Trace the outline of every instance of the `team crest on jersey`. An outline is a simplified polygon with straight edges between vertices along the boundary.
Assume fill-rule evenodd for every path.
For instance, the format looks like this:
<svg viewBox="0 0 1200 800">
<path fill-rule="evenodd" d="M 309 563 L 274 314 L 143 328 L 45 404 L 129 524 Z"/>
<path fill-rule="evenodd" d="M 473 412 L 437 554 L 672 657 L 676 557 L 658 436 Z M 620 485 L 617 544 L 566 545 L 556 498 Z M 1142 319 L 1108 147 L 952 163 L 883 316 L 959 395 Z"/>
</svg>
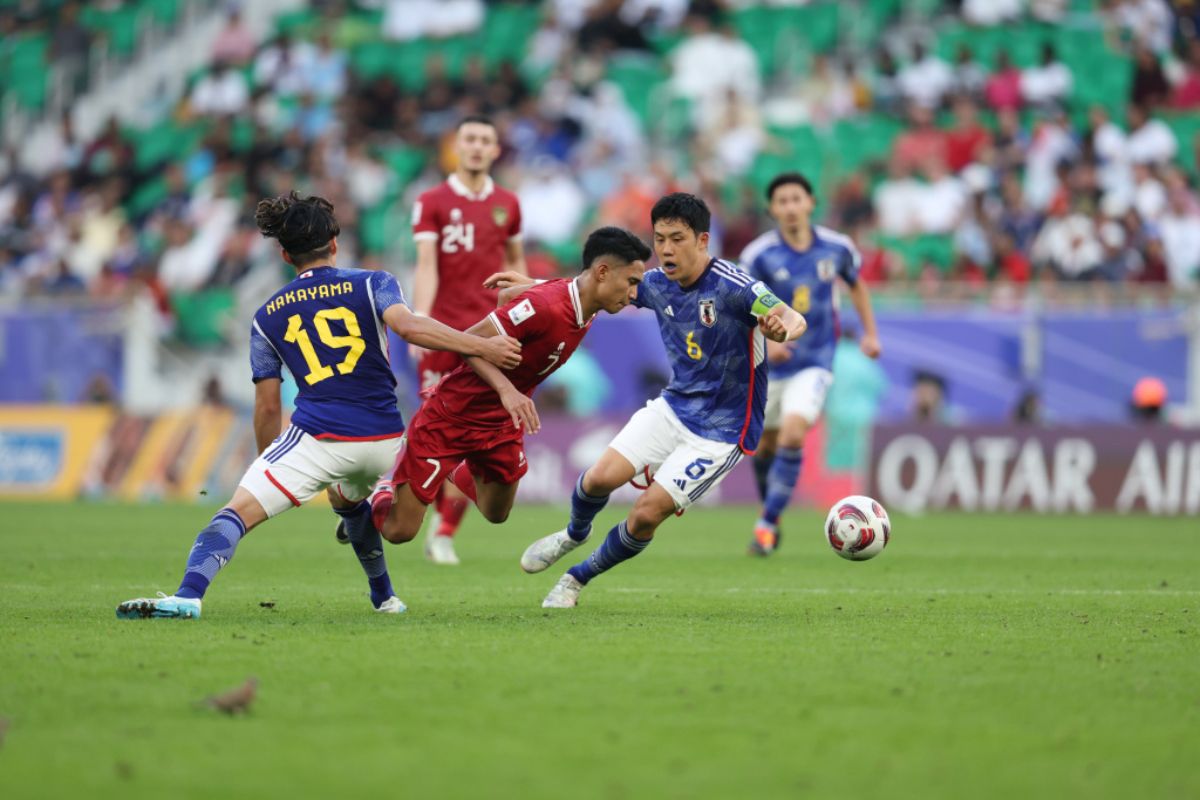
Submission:
<svg viewBox="0 0 1200 800">
<path fill-rule="evenodd" d="M 494 206 L 492 209 L 492 217 L 496 225 L 502 227 L 508 222 L 508 210 L 502 206 Z"/>
<path fill-rule="evenodd" d="M 707 327 L 712 327 L 716 322 L 717 318 L 714 299 L 701 299 L 699 302 L 699 314 L 701 323 Z"/>
<path fill-rule="evenodd" d="M 817 274 L 821 281 L 830 282 L 836 277 L 836 264 L 832 258 L 825 258 L 819 260 L 817 264 Z"/>
</svg>

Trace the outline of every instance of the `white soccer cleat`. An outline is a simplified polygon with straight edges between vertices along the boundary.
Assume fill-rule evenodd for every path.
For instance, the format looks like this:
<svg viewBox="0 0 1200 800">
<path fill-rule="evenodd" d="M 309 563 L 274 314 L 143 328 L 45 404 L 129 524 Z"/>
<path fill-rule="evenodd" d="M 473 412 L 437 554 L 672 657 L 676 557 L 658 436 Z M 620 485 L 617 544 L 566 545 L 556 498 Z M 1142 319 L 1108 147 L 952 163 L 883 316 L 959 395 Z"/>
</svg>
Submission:
<svg viewBox="0 0 1200 800">
<path fill-rule="evenodd" d="M 407 608 L 405 604 L 397 597 L 393 595 L 383 602 L 380 606 L 375 609 L 377 613 L 390 614 L 400 614 L 406 612 Z"/>
<path fill-rule="evenodd" d="M 542 608 L 572 608 L 577 606 L 579 594 L 585 586 L 569 573 L 565 573 L 546 596 L 542 603 Z"/>
<path fill-rule="evenodd" d="M 431 534 L 426 537 L 425 548 L 425 557 L 434 564 L 443 565 L 459 565 L 460 561 L 455 551 L 452 537 Z"/>
<path fill-rule="evenodd" d="M 520 561 L 521 568 L 528 573 L 537 573 L 543 571 L 587 540 L 579 541 L 572 540 L 565 529 L 538 539 L 524 551 Z"/>
</svg>

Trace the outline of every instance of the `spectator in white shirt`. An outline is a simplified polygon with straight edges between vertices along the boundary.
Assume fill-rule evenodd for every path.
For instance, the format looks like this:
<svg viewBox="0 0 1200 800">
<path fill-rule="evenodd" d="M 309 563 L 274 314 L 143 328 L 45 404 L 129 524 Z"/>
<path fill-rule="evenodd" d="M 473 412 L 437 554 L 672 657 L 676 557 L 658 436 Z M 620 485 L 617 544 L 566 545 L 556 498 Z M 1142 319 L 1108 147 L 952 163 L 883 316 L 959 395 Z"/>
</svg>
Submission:
<svg viewBox="0 0 1200 800">
<path fill-rule="evenodd" d="M 1048 42 L 1043 45 L 1041 64 L 1022 71 L 1021 82 L 1022 97 L 1027 104 L 1037 107 L 1062 106 L 1070 96 L 1073 86 L 1073 77 L 1069 68 L 1058 60 L 1054 45 Z"/>
<path fill-rule="evenodd" d="M 1136 104 L 1131 104 L 1127 111 L 1129 130 L 1127 149 L 1129 159 L 1136 164 L 1164 164 L 1170 162 L 1175 156 L 1178 150 L 1178 145 L 1174 133 L 1162 120 L 1150 118 L 1146 109 Z"/>
<path fill-rule="evenodd" d="M 700 105 L 720 104 L 728 90 L 733 90 L 751 102 L 757 101 L 760 93 L 760 80 L 758 60 L 752 48 L 729 28 L 714 31 L 708 19 L 698 15 L 691 15 L 686 24 L 689 35 L 671 54 L 672 68 L 671 84 L 676 94 L 690 99 L 697 104 L 696 112 L 702 117 L 709 112 Z"/>
<path fill-rule="evenodd" d="M 1078 149 L 1066 126 L 1066 121 L 1061 112 L 1055 111 L 1037 124 L 1026 155 L 1025 186 L 1025 197 L 1030 206 L 1038 211 L 1045 211 L 1060 186 L 1057 171 L 1060 162 L 1074 159 L 1078 153 Z"/>
<path fill-rule="evenodd" d="M 1050 217 L 1034 242 L 1032 254 L 1035 264 L 1048 265 L 1061 277 L 1070 280 L 1088 279 L 1099 269 L 1105 255 L 1097 227 L 1091 216 L 1078 210 Z"/>
<path fill-rule="evenodd" d="M 304 93 L 310 64 L 315 56 L 315 50 L 312 45 L 306 42 L 292 40 L 287 34 L 281 34 L 274 43 L 260 53 L 254 63 L 254 79 L 256 86 L 269 89 L 281 96 L 291 97 Z"/>
<path fill-rule="evenodd" d="M 1200 288 L 1200 216 L 1195 211 L 1185 190 L 1173 190 L 1170 196 L 1169 208 L 1158 224 L 1164 249 L 1169 281 L 1174 287 L 1181 290 Z"/>
<path fill-rule="evenodd" d="M 1129 162 L 1127 140 L 1125 132 L 1109 119 L 1107 112 L 1102 106 L 1093 106 L 1089 115 L 1092 132 L 1092 149 L 1098 163 L 1098 180 L 1102 191 L 1128 194 L 1132 187 L 1132 179 Z"/>
<path fill-rule="evenodd" d="M 923 166 L 927 182 L 918 195 L 916 211 L 921 232 L 931 234 L 947 234 L 953 231 L 961 221 L 967 208 L 968 193 L 965 184 L 958 178 L 950 173 L 943 159 L 936 157 L 930 157 Z"/>
<path fill-rule="evenodd" d="M 964 20 L 970 24 L 980 26 L 991 26 L 1014 21 L 1020 17 L 1022 9 L 1022 0 L 962 0 L 962 13 Z"/>
<path fill-rule="evenodd" d="M 894 159 L 888 162 L 889 176 L 874 189 L 872 200 L 880 230 L 886 234 L 894 236 L 908 236 L 917 233 L 921 226 L 917 207 L 924 187 L 913 177 L 910 166 Z"/>
<path fill-rule="evenodd" d="M 1133 181 L 1132 203 L 1138 214 L 1144 221 L 1151 222 L 1157 221 L 1166 209 L 1167 203 L 1167 193 L 1165 188 L 1148 165 L 1144 164 L 1135 164 L 1132 169 Z"/>
<path fill-rule="evenodd" d="M 1137 41 L 1149 47 L 1157 53 L 1165 53 L 1170 49 L 1174 19 L 1168 0 L 1118 0 L 1112 8 L 1105 13 L 1109 23 L 1129 30 Z"/>
<path fill-rule="evenodd" d="M 522 229 L 526 239 L 539 242 L 558 243 L 566 241 L 574 234 L 580 223 L 587 204 L 586 196 L 571 174 L 551 159 L 543 157 L 536 160 L 517 191 L 522 213 Z"/>
<path fill-rule="evenodd" d="M 206 115 L 232 115 L 245 110 L 249 100 L 249 91 L 244 77 L 241 72 L 230 68 L 224 62 L 216 62 L 210 73 L 202 77 L 194 87 L 191 96 L 192 106 L 196 113 Z"/>
<path fill-rule="evenodd" d="M 945 95 L 954 87 L 955 75 L 948 64 L 931 52 L 927 52 L 923 45 L 917 44 L 914 48 L 914 60 L 901 70 L 898 77 L 898 85 L 905 98 L 923 107 L 933 109 L 940 106 Z"/>
</svg>

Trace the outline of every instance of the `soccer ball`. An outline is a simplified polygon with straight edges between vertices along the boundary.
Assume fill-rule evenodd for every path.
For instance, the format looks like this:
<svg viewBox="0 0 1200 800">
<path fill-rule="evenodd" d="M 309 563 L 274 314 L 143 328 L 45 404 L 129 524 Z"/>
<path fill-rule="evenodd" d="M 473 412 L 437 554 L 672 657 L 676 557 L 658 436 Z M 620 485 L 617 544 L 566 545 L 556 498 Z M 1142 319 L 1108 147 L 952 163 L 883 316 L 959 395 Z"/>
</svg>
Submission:
<svg viewBox="0 0 1200 800">
<path fill-rule="evenodd" d="M 870 559 L 882 552 L 890 537 L 890 521 L 886 512 L 879 502 L 869 497 L 855 495 L 843 498 L 833 505 L 827 516 L 824 530 L 827 541 L 837 554 L 846 559 L 857 561 Z"/>
</svg>

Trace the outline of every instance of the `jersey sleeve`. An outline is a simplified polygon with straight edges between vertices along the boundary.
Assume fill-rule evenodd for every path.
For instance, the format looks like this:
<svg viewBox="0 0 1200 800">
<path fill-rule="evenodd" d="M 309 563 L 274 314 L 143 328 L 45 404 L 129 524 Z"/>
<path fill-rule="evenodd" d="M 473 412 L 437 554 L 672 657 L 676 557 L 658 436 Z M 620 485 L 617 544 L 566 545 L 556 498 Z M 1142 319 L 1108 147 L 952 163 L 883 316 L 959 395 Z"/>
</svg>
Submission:
<svg viewBox="0 0 1200 800">
<path fill-rule="evenodd" d="M 384 271 L 375 271 L 369 275 L 368 280 L 373 296 L 375 314 L 381 318 L 386 310 L 394 305 L 407 305 L 402 291 L 395 277 Z"/>
<path fill-rule="evenodd" d="M 512 212 L 507 233 L 509 241 L 520 240 L 522 236 L 522 221 L 520 204 L 514 196 L 512 207 Z"/>
<path fill-rule="evenodd" d="M 550 322 L 550 310 L 542 292 L 535 288 L 521 294 L 505 305 L 487 316 L 501 333 L 523 341 L 544 331 Z"/>
<path fill-rule="evenodd" d="M 253 383 L 268 379 L 277 379 L 282 380 L 282 373 L 283 363 L 278 353 L 264 334 L 263 336 L 256 322 L 252 324 L 250 336 L 250 358 Z"/>
<path fill-rule="evenodd" d="M 631 304 L 639 308 L 654 308 L 653 298 L 656 291 L 652 283 L 655 279 L 655 276 L 660 273 L 658 269 L 654 269 L 646 272 L 642 281 L 637 287 L 636 295 Z"/>
<path fill-rule="evenodd" d="M 857 285 L 862 265 L 862 257 L 856 246 L 848 241 L 845 246 L 843 255 L 839 262 L 838 274 L 851 288 Z"/>
<path fill-rule="evenodd" d="M 419 196 L 413 207 L 412 219 L 413 235 L 414 241 L 429 240 L 437 240 L 441 227 L 438 218 L 437 205 L 430 193 L 426 192 Z"/>
</svg>

